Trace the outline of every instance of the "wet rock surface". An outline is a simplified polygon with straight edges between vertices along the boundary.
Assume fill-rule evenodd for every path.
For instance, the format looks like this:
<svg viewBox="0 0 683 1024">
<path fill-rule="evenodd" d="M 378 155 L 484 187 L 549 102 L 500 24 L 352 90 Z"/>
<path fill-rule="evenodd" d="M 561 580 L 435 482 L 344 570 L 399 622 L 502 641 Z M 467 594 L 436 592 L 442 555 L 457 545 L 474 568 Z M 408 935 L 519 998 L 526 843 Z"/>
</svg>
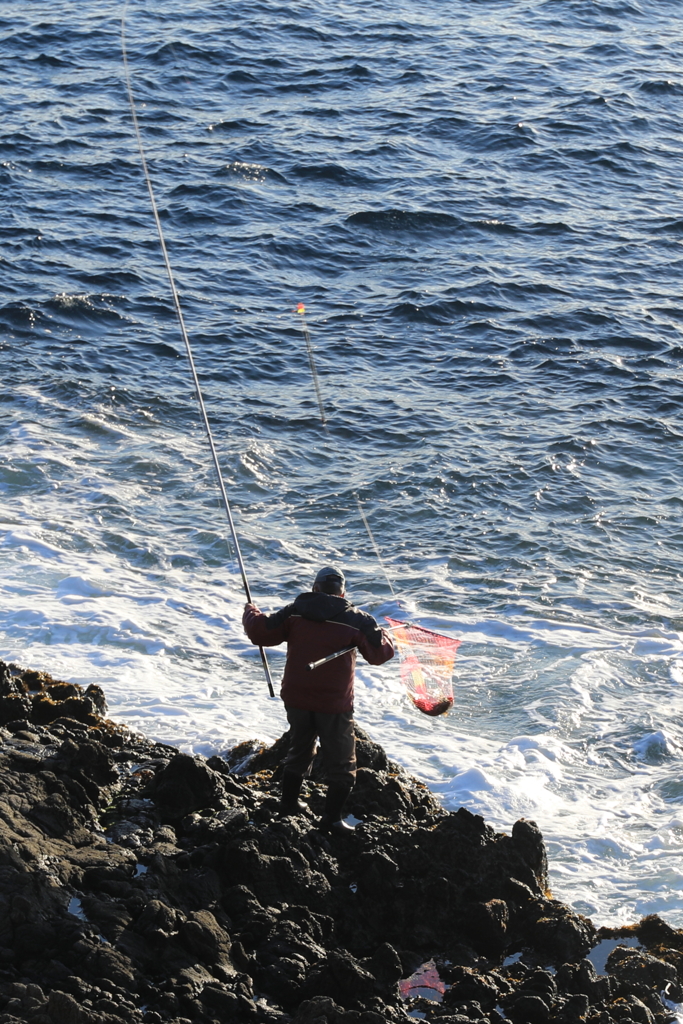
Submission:
<svg viewBox="0 0 683 1024">
<path fill-rule="evenodd" d="M 149 741 L 107 720 L 104 694 L 96 687 L 83 688 L 0 662 L 0 1023 L 91 1024 L 252 1021 L 303 1024 L 379 1024 L 419 1018 L 447 1024 L 481 1021 L 487 1024 L 580 1024 L 662 1024 L 676 1017 L 670 1006 L 683 998 L 683 934 L 654 916 L 622 931 L 600 930 L 548 894 L 546 856 L 542 836 L 533 822 L 516 821 L 509 835 L 497 833 L 469 811 L 444 812 L 425 786 L 389 759 L 383 749 L 358 729 L 359 774 L 348 810 L 363 822 L 352 834 L 331 837 L 316 828 L 326 790 L 317 764 L 304 792 L 311 812 L 294 818 L 278 814 L 279 782 L 286 737 L 269 748 L 251 742 L 207 761 Z M 611 949 L 602 975 L 585 955 L 601 939 L 630 941 Z"/>
</svg>

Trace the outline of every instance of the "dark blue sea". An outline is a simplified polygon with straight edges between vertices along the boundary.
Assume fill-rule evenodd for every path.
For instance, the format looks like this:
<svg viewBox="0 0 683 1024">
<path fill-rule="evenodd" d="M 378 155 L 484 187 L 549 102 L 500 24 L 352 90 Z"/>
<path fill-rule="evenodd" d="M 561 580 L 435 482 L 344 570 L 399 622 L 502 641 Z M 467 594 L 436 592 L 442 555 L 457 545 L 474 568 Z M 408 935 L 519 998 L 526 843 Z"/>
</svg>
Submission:
<svg viewBox="0 0 683 1024">
<path fill-rule="evenodd" d="M 682 380 L 683 328 L 683 40 L 680 3 L 591 0 L 500 0 L 300 2 L 130 0 L 126 24 L 132 81 L 150 174 L 255 601 L 271 612 L 308 587 L 320 563 L 342 565 L 353 600 L 376 615 L 402 615 L 463 639 L 454 676 L 456 703 L 448 717 L 428 719 L 407 702 L 395 664 L 358 671 L 357 720 L 396 758 L 431 785 L 448 808 L 463 804 L 506 831 L 520 815 L 536 819 L 548 841 L 554 892 L 603 925 L 658 911 L 672 924 L 683 925 L 683 608 Z M 268 698 L 258 655 L 241 632 L 243 593 L 166 279 L 128 105 L 121 53 L 121 4 L 42 0 L 24 5 L 0 1 L 2 96 L 0 191 L 1 539 L 0 657 L 105 687 L 114 717 L 167 742 L 209 755 L 247 737 L 274 738 L 285 728 L 281 703 Z M 330 427 L 321 427 L 297 303 L 304 303 Z M 357 491 L 398 598 L 393 597 L 358 512 Z M 278 678 L 284 653 L 270 657 Z"/>
</svg>

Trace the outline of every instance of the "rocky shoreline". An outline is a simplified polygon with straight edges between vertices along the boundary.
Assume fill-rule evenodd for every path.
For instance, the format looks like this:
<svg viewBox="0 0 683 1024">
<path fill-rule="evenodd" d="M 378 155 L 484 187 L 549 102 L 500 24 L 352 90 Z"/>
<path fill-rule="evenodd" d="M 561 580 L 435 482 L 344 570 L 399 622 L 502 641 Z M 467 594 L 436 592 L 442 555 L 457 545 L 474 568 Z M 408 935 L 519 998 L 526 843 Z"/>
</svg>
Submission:
<svg viewBox="0 0 683 1024">
<path fill-rule="evenodd" d="M 358 730 L 359 773 L 349 810 L 364 823 L 348 836 L 327 836 L 315 828 L 325 792 L 316 766 L 306 790 L 311 816 L 283 817 L 277 812 L 284 737 L 268 749 L 256 743 L 243 744 L 221 757 L 191 757 L 109 722 L 103 691 L 53 680 L 48 674 L 0 664 L 0 1024 L 27 1021 L 37 1024 L 208 1024 L 239 1021 L 303 1024 L 378 1024 L 423 1019 L 440 1024 L 546 1024 L 629 1024 L 664 1024 L 676 1018 L 674 1004 L 683 999 L 683 934 L 653 915 L 619 932 L 601 929 L 549 895 L 544 839 L 533 822 L 518 820 L 509 835 L 497 833 L 469 811 L 444 812 L 425 786 L 409 775 L 363 732 Z M 585 955 L 602 940 L 618 938 L 600 975 Z"/>
</svg>

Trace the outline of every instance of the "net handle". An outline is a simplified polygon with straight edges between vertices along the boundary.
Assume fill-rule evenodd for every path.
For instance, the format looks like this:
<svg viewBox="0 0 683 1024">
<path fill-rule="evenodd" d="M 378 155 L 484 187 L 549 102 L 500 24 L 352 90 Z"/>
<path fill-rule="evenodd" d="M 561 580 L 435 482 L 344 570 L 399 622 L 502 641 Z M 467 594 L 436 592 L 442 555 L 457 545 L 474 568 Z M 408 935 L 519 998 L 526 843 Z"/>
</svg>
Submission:
<svg viewBox="0 0 683 1024">
<path fill-rule="evenodd" d="M 432 630 L 426 628 L 410 622 L 400 622 L 400 624 L 392 627 L 384 627 L 387 631 L 391 630 L 395 631 L 401 628 L 411 628 L 419 630 L 430 635 L 445 639 L 459 646 L 462 642 L 460 639 Z M 423 642 L 416 640 L 405 641 L 415 645 L 423 645 Z M 385 619 L 390 622 L 395 622 L 399 621 L 386 616 Z"/>
<path fill-rule="evenodd" d="M 346 647 L 319 660 L 307 664 L 307 670 L 311 671 L 345 654 L 357 649 L 357 643 Z M 379 627 L 386 632 L 392 632 L 402 628 L 407 623 L 402 623 L 398 626 L 388 627 Z"/>
</svg>

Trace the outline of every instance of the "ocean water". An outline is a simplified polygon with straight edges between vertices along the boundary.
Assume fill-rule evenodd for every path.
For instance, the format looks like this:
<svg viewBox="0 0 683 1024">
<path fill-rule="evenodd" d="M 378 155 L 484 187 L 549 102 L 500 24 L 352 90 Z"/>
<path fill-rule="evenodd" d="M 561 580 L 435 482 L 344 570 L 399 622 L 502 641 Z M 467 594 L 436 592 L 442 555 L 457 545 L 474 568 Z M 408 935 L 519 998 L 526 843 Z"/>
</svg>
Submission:
<svg viewBox="0 0 683 1024">
<path fill-rule="evenodd" d="M 272 611 L 306 588 L 320 563 L 336 561 L 347 571 L 350 596 L 377 616 L 402 614 L 461 638 L 451 715 L 430 720 L 406 703 L 395 664 L 358 670 L 357 719 L 392 755 L 433 787 L 448 808 L 465 805 L 505 831 L 522 815 L 537 820 L 549 845 L 553 892 L 600 923 L 626 923 L 650 911 L 683 926 L 683 613 L 682 442 L 683 39 L 679 4 L 661 0 L 463 0 L 427 5 L 416 0 L 278 3 L 273 0 L 131 0 L 127 19 L 130 62 L 150 170 L 255 600 Z M 258 655 L 240 630 L 243 596 L 165 278 L 125 94 L 119 35 L 121 4 L 44 0 L 23 6 L 0 0 L 3 106 L 0 178 L 0 430 L 0 656 L 106 689 L 113 716 L 150 735 L 208 756 L 248 737 L 276 738 L 285 726 L 281 703 L 268 698 Z M 296 303 L 305 303 L 331 430 L 321 431 Z M 394 601 L 358 515 L 353 492 L 359 492 L 398 596 Z M 270 662 L 279 677 L 284 653 L 274 650 Z"/>
</svg>

